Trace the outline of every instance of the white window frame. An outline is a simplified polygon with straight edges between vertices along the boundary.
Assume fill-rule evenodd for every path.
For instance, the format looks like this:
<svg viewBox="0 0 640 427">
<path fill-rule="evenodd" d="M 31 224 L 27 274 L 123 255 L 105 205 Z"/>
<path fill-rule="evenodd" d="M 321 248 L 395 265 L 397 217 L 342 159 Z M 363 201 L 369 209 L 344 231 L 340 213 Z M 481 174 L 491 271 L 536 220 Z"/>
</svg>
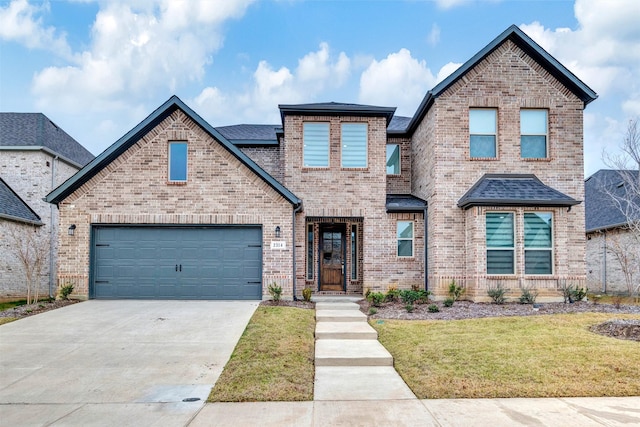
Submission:
<svg viewBox="0 0 640 427">
<path fill-rule="evenodd" d="M 524 234 L 522 239 L 524 266 L 524 275 L 535 277 L 553 275 L 555 270 L 555 240 L 554 236 L 555 230 L 555 217 L 553 212 L 549 211 L 525 211 L 523 214 L 523 233 L 525 233 L 526 220 L 525 219 L 526 214 L 549 214 L 551 218 L 551 228 L 550 232 L 551 242 L 551 246 L 547 248 L 527 248 Z M 550 252 L 550 257 L 551 271 L 547 273 L 540 273 L 538 274 L 526 272 L 526 251 L 543 251 Z"/>
<path fill-rule="evenodd" d="M 516 222 L 518 216 L 516 212 L 510 211 L 485 211 L 485 270 L 487 275 L 492 276 L 512 276 L 516 274 L 517 268 L 517 257 L 516 244 L 517 240 L 516 237 L 517 227 Z M 499 247 L 489 246 L 487 243 L 487 230 L 486 226 L 487 216 L 491 214 L 497 214 L 510 215 L 512 219 L 512 239 L 513 243 L 511 247 Z M 497 251 L 511 251 L 513 255 L 512 272 L 510 273 L 489 273 L 488 268 L 488 253 L 490 250 Z"/>
<path fill-rule="evenodd" d="M 397 176 L 401 175 L 402 167 L 402 156 L 401 158 L 402 153 L 402 149 L 400 144 L 388 144 L 387 143 L 386 148 L 387 149 L 390 147 L 397 147 L 398 149 L 398 172 L 396 173 L 391 173 L 387 172 L 386 174 L 389 176 Z M 388 164 L 388 153 L 387 151 L 386 161 Z"/>
<path fill-rule="evenodd" d="M 499 159 L 498 136 L 498 108 L 470 108 L 468 113 L 469 123 L 469 157 L 472 159 Z M 484 133 L 472 132 L 471 125 L 471 115 L 473 111 L 492 111 L 494 114 L 494 127 L 495 129 L 493 133 Z M 485 136 L 494 136 L 494 149 L 495 155 L 492 157 L 477 157 L 472 155 L 472 135 Z"/>
<path fill-rule="evenodd" d="M 526 159 L 549 159 L 549 111 L 546 109 L 541 109 L 529 108 L 527 109 L 520 109 L 520 144 L 521 158 Z M 523 119 L 522 118 L 522 113 L 525 111 L 537 111 L 545 113 L 545 133 L 524 133 L 522 130 Z M 522 136 L 545 136 L 545 157 L 522 157 Z"/>
<path fill-rule="evenodd" d="M 169 141 L 168 148 L 168 154 L 167 156 L 168 160 L 167 169 L 167 173 L 168 181 L 172 183 L 186 183 L 188 180 L 188 172 L 189 168 L 188 167 L 189 147 L 187 141 Z M 186 149 L 185 158 L 185 179 L 172 179 L 172 145 L 184 145 Z"/>
<path fill-rule="evenodd" d="M 341 167 L 344 169 L 360 169 L 368 167 L 368 123 L 356 122 L 345 122 L 341 124 Z M 344 134 L 345 128 L 349 128 L 349 127 L 353 128 L 358 127 L 364 127 L 365 146 L 364 155 L 364 164 L 353 166 L 344 164 L 344 157 L 346 150 L 348 147 L 344 138 Z"/>
<path fill-rule="evenodd" d="M 396 224 L 397 225 L 396 230 L 396 254 L 398 258 L 413 258 L 415 254 L 415 221 L 409 220 L 398 220 Z M 401 223 L 411 223 L 411 238 L 402 238 L 398 236 L 400 230 L 399 227 Z M 399 255 L 399 241 L 411 241 L 411 255 Z"/>
</svg>

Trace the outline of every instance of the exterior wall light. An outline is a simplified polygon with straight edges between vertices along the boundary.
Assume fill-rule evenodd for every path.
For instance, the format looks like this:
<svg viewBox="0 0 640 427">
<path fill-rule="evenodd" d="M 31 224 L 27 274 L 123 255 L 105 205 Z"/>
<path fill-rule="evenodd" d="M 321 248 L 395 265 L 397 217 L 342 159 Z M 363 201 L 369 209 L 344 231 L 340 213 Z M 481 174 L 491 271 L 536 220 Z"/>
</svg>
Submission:
<svg viewBox="0 0 640 427">
<path fill-rule="evenodd" d="M 71 224 L 68 229 L 68 235 L 73 237 L 75 232 L 76 226 L 75 224 Z"/>
<path fill-rule="evenodd" d="M 280 226 L 277 226 L 275 229 L 275 236 L 276 238 L 280 238 L 281 236 L 281 230 Z"/>
</svg>

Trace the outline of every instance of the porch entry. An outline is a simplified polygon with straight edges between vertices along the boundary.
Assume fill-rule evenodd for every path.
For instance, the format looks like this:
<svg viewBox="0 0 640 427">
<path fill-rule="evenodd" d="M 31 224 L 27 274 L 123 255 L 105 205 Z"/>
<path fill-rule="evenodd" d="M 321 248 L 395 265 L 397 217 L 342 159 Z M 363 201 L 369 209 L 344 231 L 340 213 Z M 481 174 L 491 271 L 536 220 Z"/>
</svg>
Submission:
<svg viewBox="0 0 640 427">
<path fill-rule="evenodd" d="M 345 224 L 320 224 L 320 245 L 319 268 L 320 278 L 319 291 L 344 291 L 345 287 L 346 239 L 345 240 L 346 230 Z"/>
</svg>

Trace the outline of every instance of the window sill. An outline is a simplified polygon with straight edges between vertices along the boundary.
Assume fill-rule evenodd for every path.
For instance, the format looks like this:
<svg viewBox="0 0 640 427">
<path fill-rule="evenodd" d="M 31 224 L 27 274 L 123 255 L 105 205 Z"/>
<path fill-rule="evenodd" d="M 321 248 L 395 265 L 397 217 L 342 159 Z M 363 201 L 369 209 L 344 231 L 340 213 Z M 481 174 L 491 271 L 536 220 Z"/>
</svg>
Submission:
<svg viewBox="0 0 640 427">
<path fill-rule="evenodd" d="M 550 162 L 554 159 L 546 157 L 548 158 L 521 158 L 522 161 L 529 162 Z"/>
<path fill-rule="evenodd" d="M 186 186 L 188 181 L 167 181 L 166 183 L 167 185 L 176 186 Z"/>
<path fill-rule="evenodd" d="M 501 160 L 497 157 L 469 157 L 468 160 L 473 161 L 496 161 Z"/>
</svg>

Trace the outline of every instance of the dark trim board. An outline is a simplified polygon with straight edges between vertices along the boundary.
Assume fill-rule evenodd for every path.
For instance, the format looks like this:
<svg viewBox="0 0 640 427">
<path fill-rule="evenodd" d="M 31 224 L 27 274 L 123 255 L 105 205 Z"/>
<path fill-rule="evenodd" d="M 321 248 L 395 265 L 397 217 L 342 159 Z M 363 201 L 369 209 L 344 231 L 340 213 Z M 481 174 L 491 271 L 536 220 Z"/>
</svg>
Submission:
<svg viewBox="0 0 640 427">
<path fill-rule="evenodd" d="M 91 231 L 89 297 L 93 299 L 166 299 L 233 300 L 260 300 L 262 296 L 262 225 L 198 225 L 122 224 L 112 225 L 94 224 Z"/>
</svg>

